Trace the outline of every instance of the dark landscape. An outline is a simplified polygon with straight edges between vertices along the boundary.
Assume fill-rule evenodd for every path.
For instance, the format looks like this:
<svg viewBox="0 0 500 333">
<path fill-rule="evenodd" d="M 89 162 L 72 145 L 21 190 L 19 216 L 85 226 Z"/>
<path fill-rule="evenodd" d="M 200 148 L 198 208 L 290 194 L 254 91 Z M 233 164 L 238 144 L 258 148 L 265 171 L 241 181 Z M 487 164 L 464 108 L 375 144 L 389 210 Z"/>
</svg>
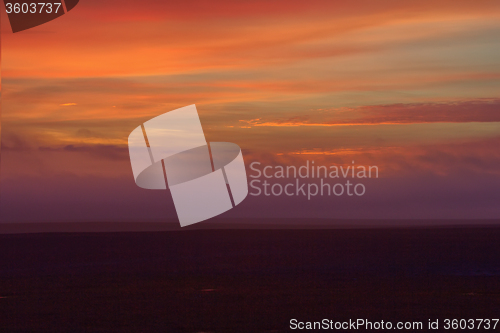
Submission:
<svg viewBox="0 0 500 333">
<path fill-rule="evenodd" d="M 275 332 L 290 331 L 289 322 L 292 317 L 305 322 L 326 318 L 338 321 L 361 318 L 376 321 L 424 321 L 439 319 L 500 318 L 500 227 L 449 227 L 345 229 L 298 228 L 252 229 L 214 229 L 186 228 L 179 230 L 129 232 L 57 232 L 0 235 L 0 330 L 7 332 Z"/>
</svg>

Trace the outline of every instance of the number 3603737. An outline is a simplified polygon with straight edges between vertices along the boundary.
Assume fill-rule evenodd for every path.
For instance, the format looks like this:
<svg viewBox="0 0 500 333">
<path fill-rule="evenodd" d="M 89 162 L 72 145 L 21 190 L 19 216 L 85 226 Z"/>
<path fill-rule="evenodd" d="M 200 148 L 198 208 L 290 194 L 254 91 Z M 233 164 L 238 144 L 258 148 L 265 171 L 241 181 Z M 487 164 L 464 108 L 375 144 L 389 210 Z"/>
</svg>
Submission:
<svg viewBox="0 0 500 333">
<path fill-rule="evenodd" d="M 15 13 L 32 14 L 39 13 L 58 13 L 59 9 L 60 9 L 61 3 L 6 3 L 6 11 L 8 14 Z"/>
</svg>

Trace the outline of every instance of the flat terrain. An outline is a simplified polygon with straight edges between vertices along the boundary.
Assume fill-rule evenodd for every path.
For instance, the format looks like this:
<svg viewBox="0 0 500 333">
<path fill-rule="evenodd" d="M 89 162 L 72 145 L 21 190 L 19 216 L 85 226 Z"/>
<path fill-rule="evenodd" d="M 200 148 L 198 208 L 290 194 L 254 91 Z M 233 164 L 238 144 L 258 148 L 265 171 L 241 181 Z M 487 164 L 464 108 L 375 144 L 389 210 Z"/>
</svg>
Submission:
<svg viewBox="0 0 500 333">
<path fill-rule="evenodd" d="M 310 321 L 326 318 L 338 321 L 361 318 L 377 321 L 424 321 L 449 318 L 500 318 L 500 227 L 447 227 L 443 228 L 414 228 L 274 230 L 255 229 L 142 232 L 0 234 L 0 330 L 11 332 L 288 332 L 290 319 Z"/>
</svg>

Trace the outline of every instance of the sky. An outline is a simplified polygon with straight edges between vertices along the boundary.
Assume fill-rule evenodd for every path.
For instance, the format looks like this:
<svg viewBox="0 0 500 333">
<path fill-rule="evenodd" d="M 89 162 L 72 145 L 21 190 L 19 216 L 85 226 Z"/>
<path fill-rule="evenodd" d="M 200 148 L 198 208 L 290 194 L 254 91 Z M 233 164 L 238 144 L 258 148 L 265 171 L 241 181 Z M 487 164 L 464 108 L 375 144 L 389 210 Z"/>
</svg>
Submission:
<svg viewBox="0 0 500 333">
<path fill-rule="evenodd" d="M 169 191 L 147 191 L 135 186 L 126 145 L 129 133 L 146 120 L 179 107 L 196 104 L 207 141 L 231 141 L 241 146 L 249 175 L 251 162 L 263 165 L 304 165 L 308 160 L 324 166 L 373 165 L 379 167 L 379 178 L 366 180 L 366 194 L 361 197 L 318 197 L 250 196 L 239 206 L 222 216 L 230 218 L 259 218 L 394 219 L 485 219 L 500 219 L 500 37 L 500 1 L 281 1 L 117 1 L 82 0 L 71 12 L 43 25 L 13 34 L 3 9 L 1 20 L 1 75 L 2 83 L 1 118 L 0 221 L 7 222 L 96 221 L 130 221 L 175 220 L 175 211 Z"/>
</svg>

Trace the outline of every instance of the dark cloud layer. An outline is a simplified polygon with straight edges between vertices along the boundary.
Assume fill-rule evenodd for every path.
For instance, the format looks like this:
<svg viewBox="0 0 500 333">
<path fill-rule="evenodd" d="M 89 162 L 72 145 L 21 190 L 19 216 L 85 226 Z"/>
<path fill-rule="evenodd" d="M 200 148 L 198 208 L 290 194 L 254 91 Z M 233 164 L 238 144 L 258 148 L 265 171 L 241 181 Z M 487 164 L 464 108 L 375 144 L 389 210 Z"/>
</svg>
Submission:
<svg viewBox="0 0 500 333">
<path fill-rule="evenodd" d="M 436 123 L 456 123 L 479 122 L 500 122 L 500 99 L 485 99 L 483 100 L 476 100 L 462 101 L 450 103 L 425 103 L 403 104 L 377 105 L 362 106 L 357 108 L 334 109 L 328 112 L 321 112 L 321 120 L 318 115 L 306 115 L 275 119 L 258 119 L 244 122 L 256 126 L 301 126 L 358 125 L 397 124 Z M 330 118 L 337 118 L 333 120 Z"/>
</svg>

